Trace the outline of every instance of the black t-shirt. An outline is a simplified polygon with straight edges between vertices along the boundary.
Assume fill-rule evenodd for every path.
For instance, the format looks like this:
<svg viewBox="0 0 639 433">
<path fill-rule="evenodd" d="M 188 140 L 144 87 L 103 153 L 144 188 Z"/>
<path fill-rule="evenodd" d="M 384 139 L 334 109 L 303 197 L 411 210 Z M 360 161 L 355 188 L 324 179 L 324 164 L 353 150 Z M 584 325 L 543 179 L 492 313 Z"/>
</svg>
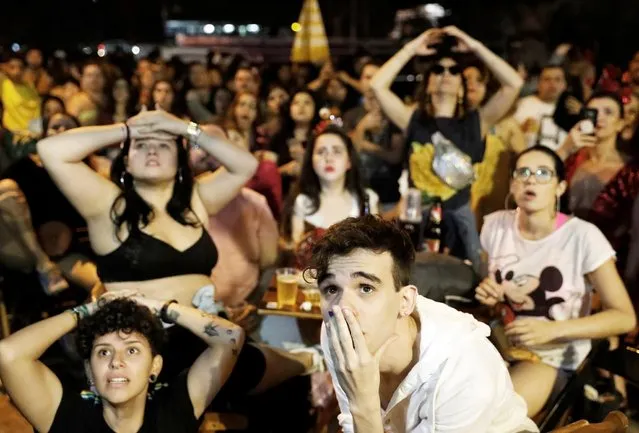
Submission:
<svg viewBox="0 0 639 433">
<path fill-rule="evenodd" d="M 438 196 L 442 197 L 444 207 L 450 209 L 456 209 L 468 203 L 470 199 L 470 186 L 458 191 L 449 197 L 442 196 L 435 185 L 439 180 L 432 170 L 432 164 L 434 153 L 431 136 L 438 131 L 448 139 L 453 142 L 458 149 L 469 156 L 473 164 L 481 162 L 484 156 L 485 148 L 485 143 L 481 136 L 481 127 L 479 113 L 476 111 L 472 111 L 462 118 L 427 118 L 420 110 L 415 110 L 412 116 L 406 132 L 406 162 L 409 170 L 411 186 L 419 187 L 426 196 Z M 426 173 L 413 173 L 414 166 Z M 429 179 L 435 181 L 429 184 Z"/>
<path fill-rule="evenodd" d="M 187 371 L 183 371 L 168 387 L 156 391 L 146 404 L 143 424 L 137 433 L 197 433 L 199 426 L 198 420 L 194 416 L 192 404 L 187 390 Z M 96 404 L 67 389 L 63 389 L 63 395 L 49 433 L 113 433 L 112 429 L 106 423 L 103 416 L 103 409 L 101 404 Z"/>
</svg>

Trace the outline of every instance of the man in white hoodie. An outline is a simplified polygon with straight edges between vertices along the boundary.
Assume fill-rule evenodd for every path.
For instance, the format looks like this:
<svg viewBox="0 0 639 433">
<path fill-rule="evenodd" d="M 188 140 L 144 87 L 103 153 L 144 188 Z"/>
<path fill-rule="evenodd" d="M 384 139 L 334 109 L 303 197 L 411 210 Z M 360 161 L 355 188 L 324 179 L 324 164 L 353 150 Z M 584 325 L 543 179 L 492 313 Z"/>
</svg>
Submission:
<svg viewBox="0 0 639 433">
<path fill-rule="evenodd" d="M 322 296 L 321 306 L 324 318 L 321 340 L 327 366 L 331 374 L 340 409 L 339 421 L 344 433 L 491 432 L 498 433 L 537 432 L 539 428 L 527 417 L 525 401 L 515 393 L 507 370 L 499 354 L 487 339 L 490 329 L 469 315 L 418 295 L 416 287 L 409 284 L 410 269 L 414 259 L 414 251 L 409 237 L 392 223 L 370 215 L 359 218 L 350 218 L 331 227 L 314 248 L 310 271 L 317 280 Z"/>
</svg>

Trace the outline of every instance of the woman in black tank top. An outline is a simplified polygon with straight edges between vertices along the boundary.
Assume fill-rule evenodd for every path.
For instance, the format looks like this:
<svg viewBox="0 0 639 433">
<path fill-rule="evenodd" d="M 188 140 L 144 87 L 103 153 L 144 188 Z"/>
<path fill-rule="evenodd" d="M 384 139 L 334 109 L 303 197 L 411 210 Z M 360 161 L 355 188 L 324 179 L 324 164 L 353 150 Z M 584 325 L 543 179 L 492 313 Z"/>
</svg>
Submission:
<svg viewBox="0 0 639 433">
<path fill-rule="evenodd" d="M 423 204 L 427 205 L 437 198 L 443 201 L 443 223 L 448 235 L 443 240 L 444 248 L 452 249 L 457 238 L 463 246 L 463 255 L 478 266 L 481 248 L 475 220 L 469 204 L 473 165 L 483 160 L 485 132 L 504 116 L 517 98 L 523 82 L 515 70 L 481 43 L 457 28 L 452 26 L 441 29 L 430 29 L 407 44 L 381 68 L 373 78 L 371 85 L 385 113 L 406 135 L 405 161 L 409 174 L 409 184 L 422 192 Z M 469 109 L 466 98 L 466 87 L 456 55 L 460 51 L 470 51 L 484 63 L 501 83 L 501 88 L 484 107 L 477 111 Z M 414 55 L 437 55 L 430 69 L 424 76 L 423 85 L 418 95 L 417 107 L 407 106 L 389 89 L 396 76 Z M 456 158 L 455 164 L 446 164 L 444 156 Z"/>
<path fill-rule="evenodd" d="M 232 200 L 257 169 L 257 162 L 250 153 L 229 143 L 220 129 L 216 135 L 203 134 L 197 124 L 185 122 L 164 111 L 141 112 L 124 124 L 82 128 L 45 139 L 38 143 L 38 151 L 46 168 L 63 193 L 87 221 L 92 248 L 100 258 L 98 262 L 106 291 L 136 291 L 149 298 L 164 302 L 174 300 L 183 305 L 194 305 L 208 314 L 213 310 L 213 289 L 210 278 L 216 251 L 207 231 L 208 216 L 216 213 Z M 312 354 L 284 357 L 269 349 L 247 344 L 241 350 L 237 359 L 238 366 L 223 389 L 235 393 L 244 393 L 253 389 L 261 389 L 302 373 L 313 365 Z M 206 347 L 203 342 L 175 328 L 170 328 L 163 371 L 175 374 L 192 363 Z M 110 181 L 86 168 L 82 160 L 99 149 L 121 142 L 121 152 L 113 162 Z M 223 165 L 216 173 L 193 178 L 188 162 L 187 144 L 200 147 Z M 275 378 L 266 376 L 266 372 L 275 373 Z M 191 255 L 199 257 L 190 261 Z"/>
</svg>

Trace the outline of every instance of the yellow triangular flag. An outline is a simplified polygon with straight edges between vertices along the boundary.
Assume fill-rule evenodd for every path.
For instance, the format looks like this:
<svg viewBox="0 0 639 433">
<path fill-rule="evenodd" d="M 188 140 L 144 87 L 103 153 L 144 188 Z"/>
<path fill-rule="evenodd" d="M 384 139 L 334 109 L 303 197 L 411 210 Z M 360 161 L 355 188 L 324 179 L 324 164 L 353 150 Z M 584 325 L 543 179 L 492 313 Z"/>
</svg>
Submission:
<svg viewBox="0 0 639 433">
<path fill-rule="evenodd" d="M 296 33 L 291 53 L 291 60 L 294 62 L 305 62 L 322 63 L 330 59 L 329 47 L 325 29 L 318 2 L 318 0 L 305 0 L 298 22 L 302 28 Z"/>
</svg>

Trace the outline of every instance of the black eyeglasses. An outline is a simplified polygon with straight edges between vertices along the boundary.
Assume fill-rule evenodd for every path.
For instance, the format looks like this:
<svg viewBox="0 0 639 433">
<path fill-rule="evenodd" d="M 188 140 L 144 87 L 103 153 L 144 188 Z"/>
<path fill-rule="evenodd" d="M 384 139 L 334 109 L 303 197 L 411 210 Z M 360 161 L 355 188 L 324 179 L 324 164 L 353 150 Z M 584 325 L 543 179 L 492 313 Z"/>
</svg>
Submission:
<svg viewBox="0 0 639 433">
<path fill-rule="evenodd" d="M 62 123 L 63 124 L 53 124 L 48 127 L 53 130 L 58 131 L 64 128 L 65 130 L 72 129 L 74 126 L 70 124 L 66 124 Z"/>
<path fill-rule="evenodd" d="M 431 71 L 433 74 L 440 75 L 444 73 L 447 70 L 449 74 L 453 75 L 457 75 L 461 74 L 462 70 L 462 69 L 459 65 L 455 65 L 448 67 L 445 66 L 440 64 L 436 64 L 432 67 Z"/>
<path fill-rule="evenodd" d="M 547 167 L 540 167 L 533 171 L 533 170 L 528 167 L 523 167 L 513 170 L 513 179 L 521 181 L 527 181 L 533 174 L 536 180 L 539 184 L 545 184 L 549 183 L 556 174 L 553 170 Z"/>
</svg>

